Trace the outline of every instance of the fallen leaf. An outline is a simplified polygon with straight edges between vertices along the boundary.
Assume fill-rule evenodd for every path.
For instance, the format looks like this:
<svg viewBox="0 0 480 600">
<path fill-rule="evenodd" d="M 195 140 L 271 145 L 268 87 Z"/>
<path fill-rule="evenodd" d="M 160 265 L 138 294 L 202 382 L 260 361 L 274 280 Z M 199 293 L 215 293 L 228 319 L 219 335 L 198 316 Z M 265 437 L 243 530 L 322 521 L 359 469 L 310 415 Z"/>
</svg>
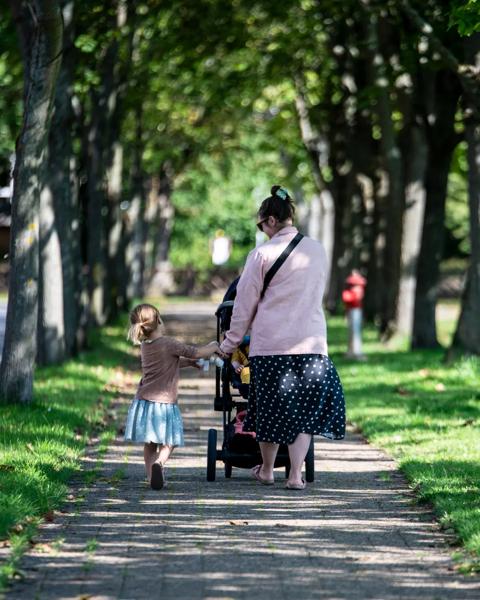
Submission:
<svg viewBox="0 0 480 600">
<path fill-rule="evenodd" d="M 446 389 L 445 385 L 443 383 L 439 383 L 435 385 L 435 390 L 438 392 L 444 392 Z"/>
</svg>

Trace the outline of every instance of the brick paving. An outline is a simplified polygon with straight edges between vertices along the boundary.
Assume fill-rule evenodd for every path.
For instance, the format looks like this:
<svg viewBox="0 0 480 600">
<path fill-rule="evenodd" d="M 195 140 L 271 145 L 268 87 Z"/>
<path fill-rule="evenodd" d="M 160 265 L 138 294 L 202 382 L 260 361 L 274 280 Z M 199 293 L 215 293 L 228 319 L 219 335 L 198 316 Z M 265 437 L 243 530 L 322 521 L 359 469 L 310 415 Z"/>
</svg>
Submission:
<svg viewBox="0 0 480 600">
<path fill-rule="evenodd" d="M 245 470 L 234 469 L 232 479 L 226 480 L 218 463 L 216 483 L 206 483 L 206 439 L 209 426 L 221 427 L 220 415 L 213 413 L 213 380 L 192 373 L 182 379 L 179 399 L 185 421 L 186 447 L 176 451 L 167 469 L 168 485 L 163 491 L 153 491 L 145 484 L 141 446 L 125 444 L 119 437 L 107 450 L 99 478 L 86 490 L 79 482 L 72 485 L 72 497 L 63 514 L 41 528 L 36 546 L 24 557 L 21 567 L 26 576 L 7 593 L 8 600 L 113 599 L 211 600 L 230 599 L 362 599 L 479 600 L 480 579 L 461 576 L 453 569 L 448 538 L 441 532 L 427 509 L 418 506 L 392 460 L 351 431 L 343 442 L 316 441 L 316 481 L 303 493 L 284 490 L 284 471 L 278 470 L 276 485 L 270 489 L 254 482 Z M 187 315 L 177 315 L 179 330 L 191 330 Z M 95 464 L 94 454 L 85 458 L 86 469 Z"/>
</svg>

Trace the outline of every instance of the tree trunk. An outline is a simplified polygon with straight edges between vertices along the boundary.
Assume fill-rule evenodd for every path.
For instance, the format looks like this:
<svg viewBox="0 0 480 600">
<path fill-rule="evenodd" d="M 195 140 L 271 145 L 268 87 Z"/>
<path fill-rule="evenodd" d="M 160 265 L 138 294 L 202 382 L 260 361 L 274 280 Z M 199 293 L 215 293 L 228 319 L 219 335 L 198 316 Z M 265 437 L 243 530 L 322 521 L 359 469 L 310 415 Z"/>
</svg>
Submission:
<svg viewBox="0 0 480 600">
<path fill-rule="evenodd" d="M 56 225 L 60 241 L 62 265 L 65 342 L 66 356 L 73 356 L 78 350 L 77 332 L 79 317 L 80 276 L 81 260 L 79 235 L 80 231 L 78 195 L 78 184 L 76 172 L 76 161 L 73 145 L 74 126 L 76 117 L 72 106 L 73 96 L 75 53 L 73 42 L 74 38 L 74 0 L 61 0 L 61 4 L 65 29 L 62 65 L 58 76 L 55 104 L 49 141 L 49 180 L 53 197 Z"/>
<path fill-rule="evenodd" d="M 427 143 L 423 124 L 419 117 L 409 127 L 407 138 L 408 147 L 404 152 L 406 165 L 405 190 L 405 209 L 403 219 L 403 230 L 401 246 L 401 270 L 396 322 L 395 328 L 397 332 L 410 338 L 412 333 L 418 258 L 420 250 L 425 204 L 425 178 L 427 159 Z"/>
<path fill-rule="evenodd" d="M 103 94 L 93 94 L 92 103 L 92 115 L 88 133 L 88 146 L 87 186 L 88 192 L 87 219 L 87 254 L 88 276 L 88 289 L 90 305 L 90 323 L 94 326 L 100 326 L 106 323 L 106 308 L 104 280 L 106 276 L 107 255 L 106 246 L 106 197 L 104 175 L 104 157 L 103 138 L 105 134 L 105 119 L 107 95 Z"/>
<path fill-rule="evenodd" d="M 171 199 L 173 180 L 174 174 L 170 163 L 166 162 L 162 166 L 159 182 L 157 200 L 159 208 L 158 219 L 156 225 L 154 248 L 155 256 L 153 276 L 149 284 L 148 289 L 150 294 L 162 294 L 168 292 L 173 285 L 173 278 L 171 265 L 169 259 L 169 253 L 171 237 L 174 221 L 174 209 Z"/>
<path fill-rule="evenodd" d="M 303 143 L 310 159 L 313 180 L 318 192 L 312 200 L 311 226 L 312 230 L 309 234 L 316 239 L 321 239 L 327 252 L 328 264 L 327 290 L 330 286 L 330 279 L 332 272 L 335 238 L 334 232 L 335 222 L 335 204 L 331 192 L 328 190 L 322 174 L 322 166 L 328 165 L 328 144 L 323 136 L 316 132 L 311 121 L 306 98 L 301 77 L 296 77 L 295 84 L 297 92 L 295 102 L 297 114 Z M 318 212 L 316 209 L 318 202 Z"/>
<path fill-rule="evenodd" d="M 148 289 L 149 285 L 154 273 L 156 252 L 155 250 L 156 230 L 156 226 L 159 216 L 159 204 L 158 200 L 159 188 L 159 178 L 154 176 L 150 178 L 148 185 L 148 192 L 146 200 L 145 217 L 145 225 L 143 241 L 144 243 L 143 253 L 144 259 L 144 272 L 143 279 L 145 288 Z"/>
<path fill-rule="evenodd" d="M 123 158 L 123 147 L 118 138 L 113 145 L 113 157 L 107 173 L 108 221 L 108 276 L 104 279 L 108 286 L 105 292 L 105 296 L 108 300 L 108 317 L 111 321 L 118 316 L 118 308 L 126 309 L 127 302 L 122 292 L 123 269 L 125 264 L 125 256 L 122 256 L 123 241 L 122 237 L 123 231 L 122 213 L 121 206 Z"/>
<path fill-rule="evenodd" d="M 60 9 L 56 0 L 35 0 L 30 3 L 31 11 L 30 16 L 34 24 L 34 34 L 30 41 L 30 57 L 25 75 L 25 102 L 22 128 L 17 142 L 12 209 L 9 291 L 4 348 L 0 373 L 0 387 L 4 401 L 29 402 L 33 395 L 33 379 L 36 349 L 38 305 L 39 251 L 39 215 L 40 191 L 45 163 L 45 154 L 57 76 L 61 60 L 62 37 L 63 27 Z M 31 21 L 25 25 L 30 30 Z"/>
<path fill-rule="evenodd" d="M 88 186 L 88 225 L 87 260 L 89 277 L 90 321 L 93 326 L 101 326 L 107 322 L 110 301 L 107 296 L 108 284 L 108 219 L 109 215 L 108 196 L 108 181 L 107 172 L 113 160 L 114 139 L 110 130 L 117 108 L 116 104 L 118 92 L 115 75 L 115 68 L 118 52 L 118 45 L 115 38 L 108 45 L 101 60 L 99 87 L 91 91 L 91 118 L 88 136 L 89 143 L 87 172 Z M 112 27 L 116 24 L 112 17 Z"/>
<path fill-rule="evenodd" d="M 131 182 L 132 197 L 128 211 L 126 225 L 128 231 L 126 235 L 127 243 L 125 254 L 128 267 L 128 279 L 126 283 L 127 299 L 140 298 L 144 295 L 145 253 L 145 240 L 147 233 L 146 206 L 145 185 L 142 166 L 143 136 L 142 120 L 143 114 L 141 105 L 136 111 L 136 137 L 133 149 L 133 158 Z"/>
<path fill-rule="evenodd" d="M 434 108 L 429 111 L 434 124 L 427 126 L 428 160 L 425 179 L 426 198 L 420 251 L 417 264 L 417 276 L 412 337 L 412 348 L 433 348 L 438 346 L 435 315 L 440 261 L 443 255 L 445 208 L 448 180 L 452 155 L 458 138 L 454 130 L 454 122 L 460 90 L 457 78 L 447 71 L 440 71 L 436 77 Z"/>
<path fill-rule="evenodd" d="M 328 164 L 328 145 L 324 137 L 319 134 L 314 128 L 310 118 L 308 106 L 304 89 L 303 82 L 300 77 L 295 78 L 296 95 L 295 102 L 298 120 L 300 128 L 302 140 L 309 156 L 312 169 L 312 176 L 318 192 L 320 194 L 326 189 L 326 185 L 322 173 L 321 167 Z"/>
<path fill-rule="evenodd" d="M 353 211 L 356 188 L 355 179 L 349 154 L 348 147 L 351 131 L 345 117 L 344 106 L 340 104 L 331 108 L 331 121 L 329 129 L 329 164 L 332 175 L 332 182 L 328 185 L 334 204 L 334 234 L 332 254 L 332 260 L 328 290 L 326 294 L 325 305 L 328 311 L 333 314 L 337 312 L 345 279 L 351 267 L 354 241 L 351 232 L 354 215 Z"/>
<path fill-rule="evenodd" d="M 88 176 L 90 143 L 89 136 L 90 130 L 86 123 L 86 112 L 84 104 L 76 103 L 76 123 L 77 135 L 81 142 L 81 147 L 78 156 L 77 175 L 76 180 L 78 184 L 76 191 L 78 198 L 79 230 L 77 234 L 79 259 L 79 268 L 77 302 L 78 310 L 76 333 L 76 350 L 80 351 L 88 347 L 88 332 L 90 325 L 91 313 L 89 287 L 90 273 L 88 265 L 88 252 L 89 234 L 88 230 L 89 220 L 88 216 L 89 206 L 89 197 L 88 193 L 89 185 Z"/>
<path fill-rule="evenodd" d="M 387 200 L 384 194 L 384 182 L 379 176 L 374 183 L 374 198 L 371 217 L 370 232 L 368 240 L 368 260 L 366 269 L 367 279 L 367 284 L 365 292 L 364 309 L 365 320 L 374 324 L 379 314 L 382 304 L 382 296 L 383 290 L 382 279 L 382 275 L 384 268 L 384 253 L 386 244 L 385 233 L 386 228 L 385 209 L 385 205 Z"/>
<path fill-rule="evenodd" d="M 319 214 L 318 218 L 319 222 L 319 238 L 325 249 L 327 257 L 327 286 L 328 288 L 331 272 L 334 239 L 334 227 L 335 211 L 333 199 L 331 193 L 327 190 L 325 190 L 319 194 Z"/>
<path fill-rule="evenodd" d="M 120 141 L 124 82 L 128 72 L 128 66 L 131 56 L 131 45 L 126 63 L 119 58 L 121 33 L 127 18 L 127 4 L 125 0 L 111 0 L 110 27 L 117 33 L 111 39 L 105 51 L 100 67 L 101 83 L 97 91 L 93 93 L 92 112 L 102 112 L 101 119 L 92 118 L 93 128 L 98 148 L 93 150 L 93 154 L 99 157 L 101 161 L 92 183 L 92 201 L 98 205 L 90 208 L 90 218 L 100 217 L 101 225 L 94 228 L 96 238 L 92 240 L 89 258 L 90 280 L 90 292 L 93 303 L 92 323 L 100 325 L 116 316 L 119 304 L 125 304 L 119 300 L 124 257 L 119 256 L 122 245 L 122 219 L 120 206 L 123 162 L 123 148 Z M 96 259 L 93 253 L 94 247 L 101 250 Z"/>
<path fill-rule="evenodd" d="M 480 117 L 478 111 L 478 99 L 480 90 L 476 90 L 478 95 L 465 98 L 472 114 L 466 121 L 466 139 L 467 143 L 469 215 L 471 254 L 465 291 L 463 295 L 461 311 L 450 352 L 451 356 L 459 353 L 480 355 L 480 214 Z M 480 34 L 476 34 L 465 41 L 467 60 L 477 71 L 480 64 Z"/>
<path fill-rule="evenodd" d="M 145 220 L 146 200 L 143 179 L 134 182 L 134 186 L 132 192 L 132 198 L 128 213 L 128 219 L 130 230 L 126 251 L 126 262 L 128 266 L 128 279 L 126 283 L 127 298 L 130 300 L 134 298 L 140 298 L 144 295 L 145 249 L 145 232 L 146 234 Z"/>
<path fill-rule="evenodd" d="M 390 338 L 395 331 L 395 324 L 400 280 L 402 228 L 404 204 L 402 155 L 398 146 L 393 122 L 389 88 L 385 84 L 388 79 L 385 62 L 379 42 L 377 19 L 372 16 L 369 33 L 372 56 L 372 84 L 376 86 L 377 98 L 376 108 L 381 134 L 380 140 L 382 165 L 388 184 L 388 195 L 386 225 L 386 239 L 383 281 L 382 307 L 380 317 L 380 331 L 384 339 Z"/>
<path fill-rule="evenodd" d="M 350 253 L 345 234 L 348 228 L 348 224 L 350 220 L 350 212 L 349 195 L 346 186 L 346 181 L 343 176 L 337 179 L 334 195 L 335 201 L 332 256 L 329 283 L 325 299 L 325 305 L 328 311 L 332 314 L 336 314 L 344 283 L 350 264 Z"/>
<path fill-rule="evenodd" d="M 76 334 L 78 315 L 78 297 L 80 257 L 78 243 L 79 225 L 76 182 L 72 135 L 74 116 L 72 105 L 73 79 L 73 0 L 61 0 L 64 26 L 63 58 L 57 81 L 54 107 L 49 137 L 48 162 L 45 186 L 41 193 L 40 242 L 40 255 L 41 289 L 39 309 L 38 361 L 42 364 L 62 363 L 66 356 L 74 355 L 76 348 Z"/>
<path fill-rule="evenodd" d="M 38 323 L 38 338 L 37 359 L 38 363 L 44 365 L 61 363 L 65 358 L 64 305 L 62 264 L 60 244 L 53 204 L 52 189 L 47 182 L 41 191 L 40 198 L 40 267 L 39 290 Z"/>
</svg>

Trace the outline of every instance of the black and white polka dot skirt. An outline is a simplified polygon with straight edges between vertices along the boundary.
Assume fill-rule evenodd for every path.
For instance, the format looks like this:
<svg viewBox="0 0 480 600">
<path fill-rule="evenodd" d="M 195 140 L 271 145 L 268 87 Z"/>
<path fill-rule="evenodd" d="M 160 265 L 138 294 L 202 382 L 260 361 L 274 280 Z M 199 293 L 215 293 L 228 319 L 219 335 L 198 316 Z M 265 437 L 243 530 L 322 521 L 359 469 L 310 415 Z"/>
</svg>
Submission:
<svg viewBox="0 0 480 600">
<path fill-rule="evenodd" d="M 257 441 L 292 444 L 299 433 L 318 434 L 333 440 L 343 439 L 345 435 L 345 404 L 342 386 L 336 369 L 329 357 L 317 354 L 291 355 L 257 356 L 250 358 L 251 380 L 247 414 L 244 424 L 244 431 L 255 431 Z"/>
</svg>

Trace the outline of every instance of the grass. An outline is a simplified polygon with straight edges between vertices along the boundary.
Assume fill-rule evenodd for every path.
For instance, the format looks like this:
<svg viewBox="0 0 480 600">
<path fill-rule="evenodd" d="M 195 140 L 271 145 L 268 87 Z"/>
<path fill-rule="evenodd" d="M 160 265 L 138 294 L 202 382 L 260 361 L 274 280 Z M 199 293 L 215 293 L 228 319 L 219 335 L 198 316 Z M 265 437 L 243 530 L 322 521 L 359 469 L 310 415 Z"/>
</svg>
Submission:
<svg viewBox="0 0 480 600">
<path fill-rule="evenodd" d="M 50 520 L 54 519 L 54 510 L 62 504 L 68 492 L 68 483 L 82 468 L 80 459 L 89 438 L 93 435 L 100 437 L 100 448 L 106 447 L 113 435 L 114 425 L 109 418 L 109 403 L 118 392 L 113 382 L 122 378 L 121 367 L 129 358 L 123 327 L 106 327 L 92 338 L 91 344 L 94 349 L 63 365 L 37 369 L 35 379 L 35 401 L 28 406 L 8 405 L 1 406 L 0 418 L 0 538 L 5 546 L 10 546 L 9 559 L 0 566 L 0 587 L 4 586 L 8 578 L 15 576 L 18 559 L 28 545 L 42 519 Z M 84 477 L 87 484 L 91 478 L 91 472 L 85 472 Z M 92 472 L 98 474 L 98 468 Z"/>
<path fill-rule="evenodd" d="M 375 331 L 368 327 L 364 333 L 365 350 L 369 360 L 364 363 L 356 363 L 343 358 L 346 334 L 343 319 L 329 319 L 330 351 L 338 367 L 345 390 L 348 418 L 374 444 L 382 447 L 395 458 L 417 494 L 419 501 L 431 504 L 443 528 L 456 535 L 458 542 L 463 549 L 457 553 L 460 568 L 466 572 L 480 571 L 480 387 L 480 359 L 476 358 L 464 359 L 450 366 L 444 365 L 444 350 L 408 351 L 402 343 L 387 349 L 378 343 Z M 443 321 L 440 330 L 440 337 L 445 343 L 451 336 L 455 322 Z"/>
</svg>

